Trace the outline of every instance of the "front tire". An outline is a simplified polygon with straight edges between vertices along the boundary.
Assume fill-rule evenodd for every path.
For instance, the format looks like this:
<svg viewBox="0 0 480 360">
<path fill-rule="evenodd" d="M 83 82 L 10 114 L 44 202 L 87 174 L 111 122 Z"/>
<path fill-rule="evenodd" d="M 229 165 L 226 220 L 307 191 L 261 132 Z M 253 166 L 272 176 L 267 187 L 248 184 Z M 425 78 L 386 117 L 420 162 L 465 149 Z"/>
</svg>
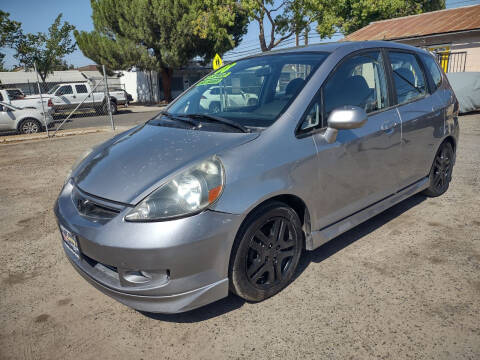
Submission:
<svg viewBox="0 0 480 360">
<path fill-rule="evenodd" d="M 20 124 L 18 130 L 19 133 L 24 134 L 29 134 L 38 133 L 42 131 L 42 126 L 40 122 L 38 120 L 34 119 L 24 119 Z"/>
<path fill-rule="evenodd" d="M 439 196 L 443 194 L 448 190 L 451 177 L 453 169 L 454 157 L 454 152 L 451 144 L 447 141 L 442 143 L 436 155 L 429 176 L 430 185 L 424 192 L 424 194 L 430 197 L 435 197 Z"/>
<path fill-rule="evenodd" d="M 230 290 L 245 300 L 257 302 L 268 298 L 278 293 L 291 282 L 298 264 L 303 248 L 303 236 L 300 219 L 295 211 L 284 203 L 278 202 L 271 202 L 259 208 L 249 215 L 240 229 L 235 241 L 230 262 L 229 276 L 230 282 Z"/>
</svg>

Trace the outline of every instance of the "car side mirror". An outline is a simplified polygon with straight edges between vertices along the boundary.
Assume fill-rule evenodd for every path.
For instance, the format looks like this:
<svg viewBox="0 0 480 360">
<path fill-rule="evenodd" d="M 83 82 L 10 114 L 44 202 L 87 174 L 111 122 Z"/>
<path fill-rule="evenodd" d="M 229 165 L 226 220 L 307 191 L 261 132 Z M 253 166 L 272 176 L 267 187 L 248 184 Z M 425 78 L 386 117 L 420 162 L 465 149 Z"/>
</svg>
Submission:
<svg viewBox="0 0 480 360">
<path fill-rule="evenodd" d="M 367 114 L 364 109 L 356 106 L 351 106 L 347 105 L 339 108 L 334 109 L 330 114 L 327 121 L 328 126 L 323 136 L 328 143 L 332 143 L 336 141 L 338 130 L 354 129 L 362 127 L 366 123 L 368 118 Z"/>
</svg>

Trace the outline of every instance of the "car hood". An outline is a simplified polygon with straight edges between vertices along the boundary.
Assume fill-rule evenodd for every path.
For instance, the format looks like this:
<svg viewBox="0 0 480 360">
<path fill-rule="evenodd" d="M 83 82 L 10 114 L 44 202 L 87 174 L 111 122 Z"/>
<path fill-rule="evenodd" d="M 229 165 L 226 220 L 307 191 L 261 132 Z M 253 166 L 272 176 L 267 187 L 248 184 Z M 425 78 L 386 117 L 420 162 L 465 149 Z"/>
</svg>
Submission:
<svg viewBox="0 0 480 360">
<path fill-rule="evenodd" d="M 135 204 L 160 185 L 167 176 L 215 154 L 222 150 L 243 144 L 258 137 L 259 133 L 239 133 L 211 132 L 167 127 L 145 124 L 132 129 L 110 140 L 96 148 L 91 154 L 84 159 L 73 173 L 73 178 L 78 187 L 84 191 L 98 197 L 123 203 Z"/>
</svg>

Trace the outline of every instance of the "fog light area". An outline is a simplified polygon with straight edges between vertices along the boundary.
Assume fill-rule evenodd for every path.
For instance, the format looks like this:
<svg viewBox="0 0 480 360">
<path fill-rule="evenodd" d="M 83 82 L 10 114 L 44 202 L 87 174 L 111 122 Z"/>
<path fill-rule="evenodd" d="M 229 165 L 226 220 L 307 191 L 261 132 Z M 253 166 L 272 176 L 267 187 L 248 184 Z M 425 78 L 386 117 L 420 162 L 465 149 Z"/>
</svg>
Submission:
<svg viewBox="0 0 480 360">
<path fill-rule="evenodd" d="M 124 286 L 140 286 L 144 285 L 155 286 L 159 286 L 168 282 L 170 274 L 169 270 L 156 270 L 152 271 L 140 270 L 133 270 L 119 269 L 119 275 L 120 283 Z"/>
</svg>

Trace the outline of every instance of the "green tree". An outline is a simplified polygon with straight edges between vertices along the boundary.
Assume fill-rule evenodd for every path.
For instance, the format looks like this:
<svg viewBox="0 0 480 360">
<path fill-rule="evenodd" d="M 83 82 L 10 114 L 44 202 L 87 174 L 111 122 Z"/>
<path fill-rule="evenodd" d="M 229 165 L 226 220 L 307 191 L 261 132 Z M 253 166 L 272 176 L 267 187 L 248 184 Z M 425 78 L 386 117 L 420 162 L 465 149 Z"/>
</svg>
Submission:
<svg viewBox="0 0 480 360">
<path fill-rule="evenodd" d="M 57 67 L 61 65 L 64 56 L 71 53 L 75 50 L 76 45 L 71 36 L 71 31 L 76 28 L 67 22 L 61 22 L 62 14 L 59 14 L 53 23 L 49 28 L 47 33 L 40 32 L 36 34 L 27 34 L 21 37 L 15 44 L 16 52 L 15 56 L 19 61 L 20 64 L 27 68 L 33 68 L 35 63 L 42 82 L 45 82 L 47 75 L 53 71 Z"/>
<path fill-rule="evenodd" d="M 324 31 L 333 27 L 338 28 L 342 33 L 346 35 L 358 30 L 371 22 L 405 16 L 413 15 L 445 8 L 445 0 L 339 0 L 332 3 L 332 13 L 331 22 L 319 23 L 318 27 L 319 31 Z"/>
<path fill-rule="evenodd" d="M 174 70 L 186 65 L 192 58 L 199 57 L 208 62 L 217 52 L 221 54 L 235 47 L 246 32 L 247 17 L 235 0 L 123 0 L 91 0 L 93 22 L 95 30 L 91 32 L 74 32 L 77 42 L 84 55 L 96 62 L 112 69 L 126 69 L 134 66 L 142 70 L 155 70 L 160 72 L 166 101 L 171 101 L 171 81 Z"/>
<path fill-rule="evenodd" d="M 61 60 L 58 64 L 53 67 L 53 70 L 56 71 L 74 70 L 75 68 L 73 64 L 68 64 L 66 60 Z"/>
<path fill-rule="evenodd" d="M 10 14 L 1 10 L 0 11 L 0 48 L 12 47 L 18 39 L 22 36 L 21 23 L 9 19 Z M 4 60 L 5 54 L 0 52 L 0 71 L 4 71 Z"/>
<path fill-rule="evenodd" d="M 334 33 L 332 16 L 330 13 L 331 5 L 329 0 L 286 0 L 282 1 L 268 0 L 241 0 L 241 6 L 247 13 L 250 20 L 258 23 L 259 29 L 259 39 L 260 47 L 262 52 L 269 51 L 294 35 L 298 35 L 303 31 L 308 31 L 312 23 L 316 21 L 329 21 L 330 27 L 325 26 L 320 33 L 323 37 L 330 36 Z"/>
</svg>

